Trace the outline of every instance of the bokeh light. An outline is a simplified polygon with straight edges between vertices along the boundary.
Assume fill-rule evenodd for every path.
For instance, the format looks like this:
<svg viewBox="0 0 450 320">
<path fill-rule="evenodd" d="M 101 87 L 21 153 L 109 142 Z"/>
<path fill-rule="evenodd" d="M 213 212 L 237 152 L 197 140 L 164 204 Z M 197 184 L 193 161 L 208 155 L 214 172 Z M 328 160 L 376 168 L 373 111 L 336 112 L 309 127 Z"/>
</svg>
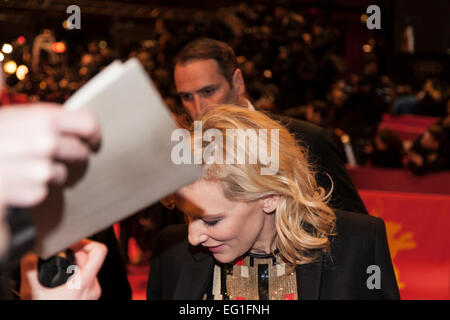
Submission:
<svg viewBox="0 0 450 320">
<path fill-rule="evenodd" d="M 65 52 L 66 48 L 65 44 L 62 42 L 56 42 L 52 44 L 52 50 L 57 53 L 61 53 Z"/>
<path fill-rule="evenodd" d="M 362 48 L 363 52 L 368 53 L 372 52 L 372 46 L 368 44 L 364 44 Z"/>
<path fill-rule="evenodd" d="M 11 53 L 13 50 L 13 48 L 11 44 L 7 43 L 5 43 L 4 45 L 3 43 L 2 50 L 3 52 L 7 54 Z"/>
<path fill-rule="evenodd" d="M 272 72 L 269 70 L 265 70 L 264 73 L 264 77 L 268 78 L 268 79 L 272 77 Z"/>
<path fill-rule="evenodd" d="M 26 38 L 23 36 L 19 36 L 17 39 L 17 43 L 20 45 L 24 44 L 26 42 Z"/>
<path fill-rule="evenodd" d="M 368 15 L 367 14 L 363 14 L 360 16 L 360 20 L 362 23 L 366 23 L 368 18 Z"/>
<path fill-rule="evenodd" d="M 20 80 L 24 80 L 29 71 L 28 67 L 24 65 L 19 65 L 21 66 L 17 67 L 16 73 L 16 77 Z"/>
<path fill-rule="evenodd" d="M 4 65 L 4 71 L 9 74 L 14 74 L 16 72 L 17 68 L 17 65 L 14 60 L 13 62 L 12 60 L 7 62 Z"/>
</svg>

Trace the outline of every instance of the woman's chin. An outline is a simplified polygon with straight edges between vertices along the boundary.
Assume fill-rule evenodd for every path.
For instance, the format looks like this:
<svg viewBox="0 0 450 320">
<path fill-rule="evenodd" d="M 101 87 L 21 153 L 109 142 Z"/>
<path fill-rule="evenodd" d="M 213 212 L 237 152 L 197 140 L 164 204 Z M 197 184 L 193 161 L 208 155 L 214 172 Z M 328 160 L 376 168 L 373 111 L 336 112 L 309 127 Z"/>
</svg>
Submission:
<svg viewBox="0 0 450 320">
<path fill-rule="evenodd" d="M 237 259 L 235 257 L 231 257 L 225 254 L 221 253 L 214 253 L 213 255 L 215 259 L 216 260 L 221 263 L 227 264 L 231 263 Z"/>
<path fill-rule="evenodd" d="M 242 259 L 243 255 L 239 255 L 233 254 L 233 255 L 222 253 L 213 253 L 213 256 L 215 260 L 221 263 L 226 264 L 235 264 L 240 260 Z"/>
</svg>

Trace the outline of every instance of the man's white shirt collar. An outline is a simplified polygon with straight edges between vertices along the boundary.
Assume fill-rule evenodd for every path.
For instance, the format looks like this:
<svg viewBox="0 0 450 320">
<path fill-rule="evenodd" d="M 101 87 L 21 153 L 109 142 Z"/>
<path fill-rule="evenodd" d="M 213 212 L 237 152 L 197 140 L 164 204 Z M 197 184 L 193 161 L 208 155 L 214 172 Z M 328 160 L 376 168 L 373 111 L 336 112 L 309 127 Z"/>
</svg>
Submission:
<svg viewBox="0 0 450 320">
<path fill-rule="evenodd" d="M 255 111 L 255 108 L 251 102 L 247 99 L 245 99 L 247 106 L 248 109 L 254 111 Z"/>
</svg>

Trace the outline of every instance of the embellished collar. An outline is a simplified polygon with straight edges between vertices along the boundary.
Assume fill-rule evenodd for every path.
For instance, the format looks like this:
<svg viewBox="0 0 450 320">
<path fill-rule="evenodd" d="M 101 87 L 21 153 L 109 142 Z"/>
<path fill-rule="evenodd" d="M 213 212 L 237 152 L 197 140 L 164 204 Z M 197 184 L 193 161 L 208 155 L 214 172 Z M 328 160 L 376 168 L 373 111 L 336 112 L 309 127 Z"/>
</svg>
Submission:
<svg viewBox="0 0 450 320">
<path fill-rule="evenodd" d="M 250 251 L 245 255 L 247 255 L 253 258 L 261 259 L 274 258 L 278 255 L 279 255 L 279 251 L 277 248 L 274 252 L 270 253 L 259 254 L 250 252 Z"/>
</svg>

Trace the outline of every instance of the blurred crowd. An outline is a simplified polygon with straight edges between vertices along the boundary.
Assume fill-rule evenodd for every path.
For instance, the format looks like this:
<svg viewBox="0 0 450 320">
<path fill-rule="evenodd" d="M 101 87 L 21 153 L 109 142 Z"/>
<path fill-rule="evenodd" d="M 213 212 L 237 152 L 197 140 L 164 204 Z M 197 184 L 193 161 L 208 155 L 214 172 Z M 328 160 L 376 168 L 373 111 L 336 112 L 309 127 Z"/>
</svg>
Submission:
<svg viewBox="0 0 450 320">
<path fill-rule="evenodd" d="M 62 103 L 88 80 L 115 59 L 138 58 L 147 70 L 166 103 L 173 112 L 179 114 L 184 112 L 173 87 L 173 57 L 189 41 L 203 37 L 213 38 L 227 42 L 234 48 L 245 79 L 248 96 L 257 108 L 312 122 L 327 129 L 338 142 L 349 140 L 357 163 L 385 167 L 406 167 L 416 174 L 449 169 L 450 86 L 441 79 L 426 79 L 419 89 L 408 83 L 394 83 L 387 74 L 380 72 L 378 57 L 373 53 L 364 53 L 364 62 L 360 72 L 348 74 L 342 48 L 338 45 L 344 41 L 342 32 L 336 27 L 314 21 L 307 21 L 302 15 L 282 7 L 268 8 L 263 5 L 250 6 L 243 4 L 217 11 L 208 20 L 206 16 L 192 17 L 191 23 L 172 19 L 156 19 L 145 40 L 112 46 L 105 40 L 94 38 L 84 46 L 71 46 L 69 42 L 65 51 L 56 54 L 50 44 L 56 41 L 52 30 L 44 30 L 32 41 L 16 41 L 12 43 L 14 49 L 9 58 L 30 67 L 30 72 L 20 81 L 15 74 L 4 73 L 8 93 L 1 94 L 4 103 L 23 93 L 28 101 L 53 101 Z M 414 141 L 403 141 L 393 132 L 387 129 L 378 130 L 384 113 L 395 114 L 411 114 L 436 117 L 436 123 Z"/>
</svg>

